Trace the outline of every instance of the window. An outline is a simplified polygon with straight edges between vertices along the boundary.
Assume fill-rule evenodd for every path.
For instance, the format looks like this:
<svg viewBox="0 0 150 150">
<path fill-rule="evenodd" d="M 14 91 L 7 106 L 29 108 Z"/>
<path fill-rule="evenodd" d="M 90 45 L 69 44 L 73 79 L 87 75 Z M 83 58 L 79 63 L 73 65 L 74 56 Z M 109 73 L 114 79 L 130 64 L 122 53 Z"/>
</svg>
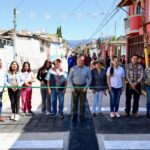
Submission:
<svg viewBox="0 0 150 150">
<path fill-rule="evenodd" d="M 42 45 L 40 48 L 40 52 L 44 52 L 44 47 Z"/>
<path fill-rule="evenodd" d="M 141 2 L 138 2 L 137 7 L 136 14 L 142 14 Z"/>
</svg>

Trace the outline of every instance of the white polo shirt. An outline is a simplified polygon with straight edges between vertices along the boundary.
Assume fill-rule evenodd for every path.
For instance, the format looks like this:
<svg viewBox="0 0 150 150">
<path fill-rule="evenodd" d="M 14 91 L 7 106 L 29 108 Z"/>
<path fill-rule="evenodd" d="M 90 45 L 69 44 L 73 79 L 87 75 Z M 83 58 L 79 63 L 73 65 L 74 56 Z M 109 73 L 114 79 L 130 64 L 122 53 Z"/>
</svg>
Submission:
<svg viewBox="0 0 150 150">
<path fill-rule="evenodd" d="M 111 87 L 118 88 L 124 87 L 123 86 L 123 82 L 122 78 L 126 77 L 125 76 L 125 72 L 123 68 L 119 66 L 116 68 L 114 66 L 114 72 L 113 76 L 110 77 L 110 81 Z M 110 68 L 112 67 L 109 67 L 107 71 L 107 76 L 110 76 Z"/>
</svg>

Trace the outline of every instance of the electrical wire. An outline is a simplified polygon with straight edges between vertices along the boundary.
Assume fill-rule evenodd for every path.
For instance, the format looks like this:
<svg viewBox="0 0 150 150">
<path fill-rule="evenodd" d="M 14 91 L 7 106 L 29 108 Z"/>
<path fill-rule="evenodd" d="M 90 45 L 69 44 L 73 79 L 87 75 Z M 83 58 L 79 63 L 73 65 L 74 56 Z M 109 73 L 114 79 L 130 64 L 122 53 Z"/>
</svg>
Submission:
<svg viewBox="0 0 150 150">
<path fill-rule="evenodd" d="M 94 0 L 94 2 L 100 11 L 101 9 L 102 11 L 102 8 L 98 1 L 96 0 Z"/>
<path fill-rule="evenodd" d="M 18 8 L 21 6 L 24 0 L 20 0 L 20 1 L 16 6 L 15 8 L 17 9 Z"/>
<path fill-rule="evenodd" d="M 91 39 L 96 35 L 97 35 L 101 28 L 105 23 L 105 22 L 109 21 L 111 17 L 108 16 L 106 20 L 103 22 L 101 22 L 92 34 L 89 39 Z M 114 9 L 111 14 L 112 17 L 112 14 L 115 14 L 116 10 L 117 9 Z"/>
<path fill-rule="evenodd" d="M 115 10 L 119 10 L 116 8 L 111 11 L 111 13 L 109 13 L 110 11 L 114 6 L 116 2 L 116 0 L 114 0 L 110 7 L 107 11 L 106 14 L 98 26 L 92 34 L 89 39 L 92 39 L 96 34 L 97 36 L 97 34 L 99 31 L 101 27 L 101 25 L 102 27 L 104 23 L 105 25 L 105 21 L 106 23 L 108 19 L 111 14 L 115 13 Z M 109 14 L 109 15 L 108 16 L 108 14 Z"/>
</svg>

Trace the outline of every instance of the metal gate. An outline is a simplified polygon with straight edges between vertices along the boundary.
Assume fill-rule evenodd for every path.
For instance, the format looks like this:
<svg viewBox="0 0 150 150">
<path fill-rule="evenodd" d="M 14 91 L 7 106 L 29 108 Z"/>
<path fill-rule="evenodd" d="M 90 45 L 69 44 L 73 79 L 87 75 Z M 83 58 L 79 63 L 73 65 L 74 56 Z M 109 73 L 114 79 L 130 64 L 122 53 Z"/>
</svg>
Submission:
<svg viewBox="0 0 150 150">
<path fill-rule="evenodd" d="M 133 36 L 135 37 L 128 38 L 128 46 L 129 44 L 128 49 L 128 61 L 132 56 L 133 54 L 137 54 L 137 55 L 145 57 L 144 56 L 144 40 L 143 35 L 139 35 L 137 36 Z"/>
</svg>

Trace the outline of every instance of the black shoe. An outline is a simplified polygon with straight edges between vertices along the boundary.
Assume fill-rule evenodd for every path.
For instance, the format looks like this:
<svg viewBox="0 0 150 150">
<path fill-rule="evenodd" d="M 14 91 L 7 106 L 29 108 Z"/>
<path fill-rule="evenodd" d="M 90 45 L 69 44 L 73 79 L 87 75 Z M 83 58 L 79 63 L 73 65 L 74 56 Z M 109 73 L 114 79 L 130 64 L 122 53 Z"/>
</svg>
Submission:
<svg viewBox="0 0 150 150">
<path fill-rule="evenodd" d="M 132 116 L 136 118 L 138 118 L 140 115 L 136 112 L 134 112 L 136 113 L 132 112 Z"/>
<path fill-rule="evenodd" d="M 131 116 L 130 115 L 130 113 L 125 112 L 124 116 L 127 117 Z"/>
<path fill-rule="evenodd" d="M 80 116 L 80 122 L 84 122 L 86 120 L 85 117 L 86 116 Z"/>
<path fill-rule="evenodd" d="M 98 113 L 99 116 L 103 116 L 103 113 L 101 112 Z"/>
<path fill-rule="evenodd" d="M 28 114 L 31 115 L 35 115 L 33 111 L 29 110 L 31 111 L 28 111 Z"/>
<path fill-rule="evenodd" d="M 94 116 L 92 117 L 96 117 L 96 113 L 91 114 Z"/>
<path fill-rule="evenodd" d="M 77 122 L 77 115 L 73 115 L 71 119 L 73 122 Z"/>
<path fill-rule="evenodd" d="M 150 116 L 149 112 L 148 114 L 147 112 L 146 117 L 149 118 Z"/>
<path fill-rule="evenodd" d="M 64 119 L 64 115 L 63 114 L 59 114 L 59 117 L 62 119 Z"/>
</svg>

